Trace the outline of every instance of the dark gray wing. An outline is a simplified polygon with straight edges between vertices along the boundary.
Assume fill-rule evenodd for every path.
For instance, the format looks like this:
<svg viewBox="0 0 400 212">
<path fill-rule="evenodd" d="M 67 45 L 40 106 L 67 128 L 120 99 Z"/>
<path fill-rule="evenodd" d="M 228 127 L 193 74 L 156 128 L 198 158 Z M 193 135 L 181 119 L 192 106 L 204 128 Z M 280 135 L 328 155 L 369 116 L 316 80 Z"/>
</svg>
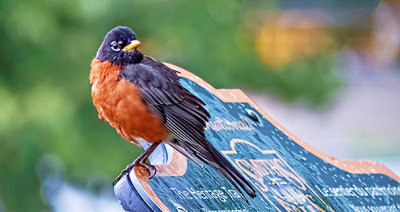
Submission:
<svg viewBox="0 0 400 212">
<path fill-rule="evenodd" d="M 163 123 L 175 138 L 171 145 L 180 152 L 197 163 L 201 161 L 216 169 L 220 174 L 225 176 L 239 191 L 237 183 L 252 197 L 256 196 L 253 188 L 245 179 L 205 138 L 204 129 L 210 116 L 204 107 L 204 102 L 199 99 L 182 86 L 179 82 L 179 77 L 176 72 L 163 64 L 145 56 L 141 63 L 127 65 L 121 72 L 121 78 L 134 84 L 138 89 L 145 103 L 151 110 Z"/>
<path fill-rule="evenodd" d="M 138 89 L 144 101 L 156 116 L 163 122 L 166 127 L 176 138 L 195 143 L 205 140 L 204 131 L 207 121 L 210 116 L 204 107 L 204 102 L 203 102 L 187 90 L 180 84 L 176 71 L 170 69 L 160 62 L 145 57 L 141 63 L 135 64 L 130 64 L 121 71 L 121 77 L 126 80 L 134 84 Z"/>
</svg>

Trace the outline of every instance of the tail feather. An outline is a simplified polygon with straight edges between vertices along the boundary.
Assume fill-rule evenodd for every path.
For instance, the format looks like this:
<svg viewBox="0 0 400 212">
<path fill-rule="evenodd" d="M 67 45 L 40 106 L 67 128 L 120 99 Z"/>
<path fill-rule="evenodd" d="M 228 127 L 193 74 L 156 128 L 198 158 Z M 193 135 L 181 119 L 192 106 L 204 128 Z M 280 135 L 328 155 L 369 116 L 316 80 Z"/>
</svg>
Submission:
<svg viewBox="0 0 400 212">
<path fill-rule="evenodd" d="M 238 188 L 238 184 L 251 198 L 256 198 L 256 192 L 253 186 L 245 179 L 243 175 L 236 170 L 227 160 L 227 159 L 220 154 L 216 149 L 212 148 L 214 151 L 214 156 L 220 165 L 219 167 L 215 167 L 218 172 L 219 173 L 230 181 L 230 182 L 234 187 L 241 192 Z"/>
<path fill-rule="evenodd" d="M 248 205 L 249 203 L 247 199 L 244 195 L 242 191 L 240 189 L 238 185 L 235 180 L 230 176 L 232 175 L 229 175 L 225 169 L 216 169 L 216 170 L 220 175 L 225 177 L 235 188 L 240 194 L 241 197 Z"/>
</svg>

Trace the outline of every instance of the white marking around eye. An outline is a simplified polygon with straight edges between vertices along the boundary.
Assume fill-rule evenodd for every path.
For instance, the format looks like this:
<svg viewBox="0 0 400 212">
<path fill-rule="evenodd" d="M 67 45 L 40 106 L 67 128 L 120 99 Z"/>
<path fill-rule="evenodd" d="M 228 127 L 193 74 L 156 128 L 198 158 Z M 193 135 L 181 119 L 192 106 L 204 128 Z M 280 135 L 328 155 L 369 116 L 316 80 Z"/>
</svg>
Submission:
<svg viewBox="0 0 400 212">
<path fill-rule="evenodd" d="M 117 47 L 119 48 L 114 48 L 114 46 L 116 43 L 116 41 L 113 41 L 109 44 L 111 45 L 111 49 L 115 51 L 120 51 L 121 50 L 120 46 L 122 46 L 120 44 L 124 43 L 121 41 L 118 42 L 119 45 Z"/>
</svg>

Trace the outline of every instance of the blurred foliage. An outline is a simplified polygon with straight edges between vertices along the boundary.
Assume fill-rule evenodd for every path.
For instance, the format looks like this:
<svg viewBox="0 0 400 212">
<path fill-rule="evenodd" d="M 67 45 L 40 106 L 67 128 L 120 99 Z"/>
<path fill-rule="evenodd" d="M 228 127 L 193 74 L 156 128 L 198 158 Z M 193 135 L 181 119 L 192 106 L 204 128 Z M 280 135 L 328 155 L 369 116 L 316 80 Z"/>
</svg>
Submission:
<svg viewBox="0 0 400 212">
<path fill-rule="evenodd" d="M 125 25 L 133 28 L 142 42 L 141 50 L 159 60 L 175 64 L 191 71 L 218 88 L 234 88 L 238 87 L 264 90 L 277 94 L 288 101 L 300 100 L 316 105 L 326 105 L 340 84 L 332 69 L 332 45 L 327 49 L 316 51 L 312 50 L 311 54 L 271 66 L 257 49 L 256 36 L 263 24 L 256 15 L 259 11 L 274 9 L 278 5 L 277 1 L 210 1 L 169 1 L 165 0 L 129 1 L 84 0 L 86 1 L 38 0 L 29 0 L 13 1 L 0 1 L 0 186 L 0 202 L 7 211 L 40 211 L 47 207 L 41 192 L 41 180 L 43 170 L 36 165 L 45 156 L 57 157 L 61 161 L 67 180 L 85 185 L 95 176 L 106 175 L 111 188 L 111 179 L 140 153 L 141 149 L 122 140 L 109 125 L 97 119 L 97 113 L 92 105 L 88 78 L 90 62 L 107 31 L 117 25 Z M 308 44 L 313 45 L 313 32 L 305 32 Z M 277 46 L 274 50 L 278 51 L 281 47 Z M 327 35 L 319 30 L 318 34 Z M 303 54 L 296 50 L 294 54 Z"/>
</svg>

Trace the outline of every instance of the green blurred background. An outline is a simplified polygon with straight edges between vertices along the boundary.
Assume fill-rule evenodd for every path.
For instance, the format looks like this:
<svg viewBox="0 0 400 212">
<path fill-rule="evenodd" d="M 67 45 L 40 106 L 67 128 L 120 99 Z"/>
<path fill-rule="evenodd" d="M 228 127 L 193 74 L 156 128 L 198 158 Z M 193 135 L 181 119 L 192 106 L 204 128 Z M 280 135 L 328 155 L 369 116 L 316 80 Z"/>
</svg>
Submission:
<svg viewBox="0 0 400 212">
<path fill-rule="evenodd" d="M 383 45 L 376 44 L 376 13 L 379 1 L 327 1 L 323 3 L 316 1 L 244 1 L 238 0 L 210 1 L 180 1 L 176 0 L 120 1 L 93 0 L 77 1 L 49 0 L 45 1 L 33 0 L 10 1 L 2 0 L 0 4 L 0 211 L 40 211 L 55 210 L 54 195 L 67 183 L 80 191 L 87 191 L 95 197 L 105 192 L 112 196 L 111 180 L 142 151 L 119 137 L 115 131 L 104 122 L 99 120 L 91 101 L 88 77 L 90 63 L 107 31 L 118 25 L 125 25 L 134 29 L 142 43 L 140 49 L 145 53 L 159 60 L 178 65 L 194 73 L 218 88 L 241 88 L 251 92 L 271 96 L 288 104 L 300 104 L 317 111 L 327 111 L 335 105 L 335 98 L 346 89 L 345 70 L 338 68 L 338 59 L 345 57 L 341 52 L 345 49 L 358 53 L 380 67 L 399 67 L 399 48 L 392 54 L 377 62 L 374 59 Z M 395 1 L 384 1 L 387 8 L 398 12 L 399 3 Z M 394 21 L 400 21 L 398 13 Z"/>
</svg>

